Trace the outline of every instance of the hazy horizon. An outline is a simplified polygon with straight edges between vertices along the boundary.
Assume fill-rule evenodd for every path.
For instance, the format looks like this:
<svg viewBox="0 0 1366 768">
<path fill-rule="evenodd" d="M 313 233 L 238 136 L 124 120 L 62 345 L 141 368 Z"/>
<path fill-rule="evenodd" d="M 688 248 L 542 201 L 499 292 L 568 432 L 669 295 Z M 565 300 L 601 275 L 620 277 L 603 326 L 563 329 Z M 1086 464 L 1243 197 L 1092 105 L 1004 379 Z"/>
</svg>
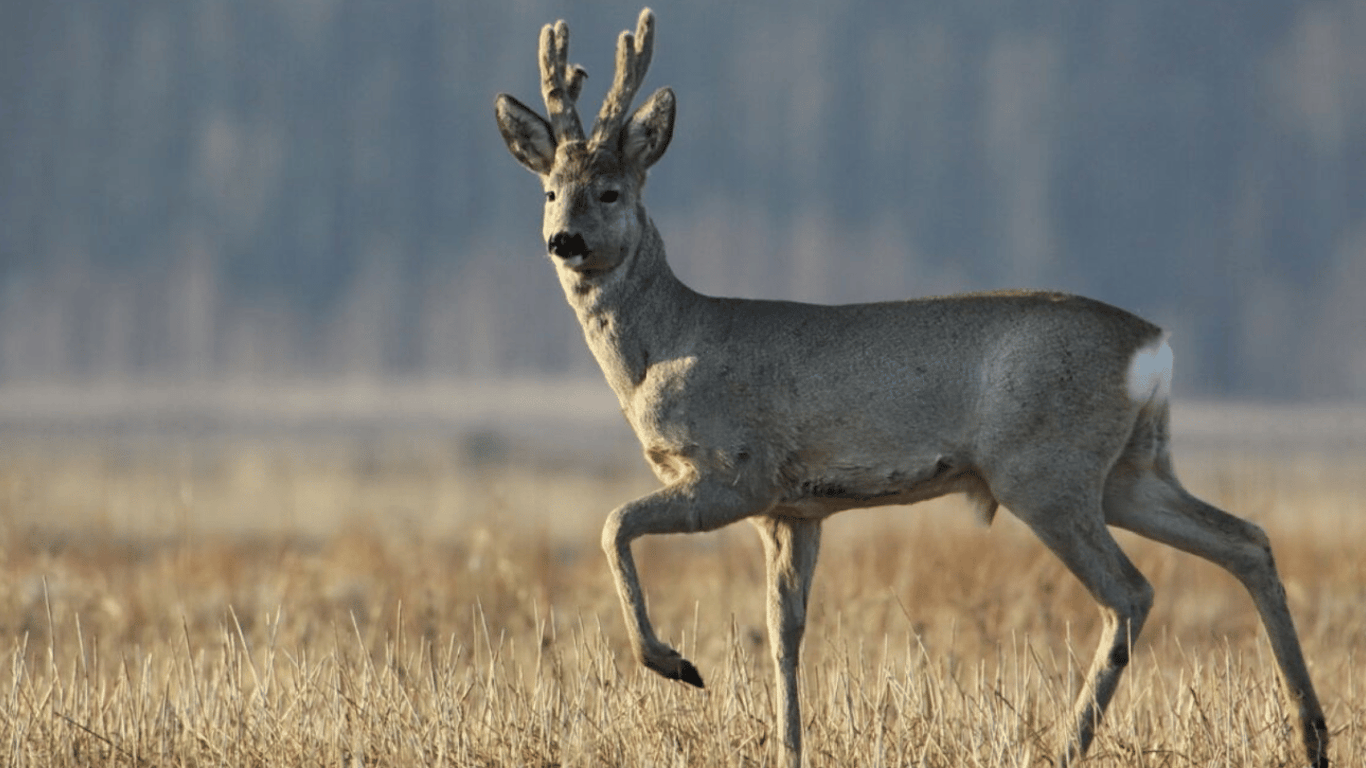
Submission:
<svg viewBox="0 0 1366 768">
<path fill-rule="evenodd" d="M 1114 7 L 1067 4 L 733 3 L 706 1 L 656 7 L 659 39 L 645 88 L 675 87 L 680 115 L 672 147 L 653 172 L 646 199 L 679 276 L 701 292 L 844 303 L 1006 287 L 1052 288 L 1082 293 L 1139 313 L 1173 332 L 1178 397 L 1293 403 L 1366 402 L 1366 74 L 1366 3 L 1164 3 Z M 574 33 L 570 56 L 590 69 L 582 110 L 591 113 L 609 81 L 613 41 L 638 13 L 639 3 L 459 2 L 78 0 L 0 8 L 0 389 L 404 381 L 454 381 L 541 377 L 590 379 L 597 374 L 539 242 L 539 186 L 505 151 L 492 120 L 493 95 L 504 90 L 537 107 L 536 42 L 541 23 L 565 17 Z"/>
</svg>

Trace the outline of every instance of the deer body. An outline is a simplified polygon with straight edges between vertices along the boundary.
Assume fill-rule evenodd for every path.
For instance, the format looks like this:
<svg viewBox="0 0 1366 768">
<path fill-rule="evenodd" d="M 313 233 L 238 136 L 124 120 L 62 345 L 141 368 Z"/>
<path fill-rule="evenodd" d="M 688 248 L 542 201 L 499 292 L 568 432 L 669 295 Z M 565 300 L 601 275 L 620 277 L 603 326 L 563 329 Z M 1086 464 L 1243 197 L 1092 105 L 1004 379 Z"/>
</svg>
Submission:
<svg viewBox="0 0 1366 768">
<path fill-rule="evenodd" d="M 1083 583 L 1101 606 L 1104 627 L 1059 765 L 1082 757 L 1116 687 L 1151 604 L 1152 588 L 1119 548 L 1106 526 L 1122 527 L 1218 563 L 1245 584 L 1264 621 L 1310 764 L 1326 767 L 1326 730 L 1266 537 L 1259 528 L 1190 496 L 1172 471 L 1168 442 L 1171 351 L 1159 327 L 1095 300 L 1055 293 L 1004 292 L 840 306 L 708 297 L 690 290 L 668 268 L 663 242 L 640 200 L 647 169 L 661 156 L 672 134 L 674 94 L 662 88 L 626 117 L 651 55 L 653 16 L 647 11 L 619 43 L 616 79 L 590 138 L 585 136 L 574 109 L 584 72 L 567 64 L 568 31 L 563 22 L 542 31 L 542 91 L 551 116 L 548 122 L 508 95 L 496 104 L 500 129 L 514 157 L 541 177 L 546 193 L 543 233 L 565 295 L 662 488 L 610 513 L 601 540 L 618 589 L 636 657 L 667 678 L 703 685 L 697 669 L 654 634 L 629 545 L 642 535 L 709 531 L 748 518 L 761 535 L 767 560 L 769 634 L 776 672 L 778 743 L 786 765 L 802 764 L 797 664 L 823 519 L 844 509 L 910 503 L 953 492 L 965 492 L 988 523 L 1000 503 L 1025 522 Z"/>
<path fill-rule="evenodd" d="M 645 298 L 626 271 L 620 284 L 601 285 L 561 266 L 567 296 L 579 315 L 589 345 L 604 371 L 657 476 L 667 484 L 687 475 L 706 475 L 746 489 L 756 501 L 791 516 L 820 518 L 847 508 L 908 503 L 956 491 L 972 491 L 987 504 L 987 478 L 1007 468 L 1022 435 L 1046 445 L 1050 432 L 1069 449 L 1077 448 L 1075 430 L 1109 420 L 1108 429 L 1088 432 L 1094 451 L 1110 462 L 1124 444 L 1140 404 L 1128 397 L 1128 359 L 1144 345 L 1162 341 L 1159 328 L 1100 302 L 1062 294 L 1003 293 L 841 306 L 706 297 L 691 291 L 662 266 L 662 253 L 641 258 L 659 259 Z M 1129 353 L 1115 358 L 1115 347 Z"/>
</svg>

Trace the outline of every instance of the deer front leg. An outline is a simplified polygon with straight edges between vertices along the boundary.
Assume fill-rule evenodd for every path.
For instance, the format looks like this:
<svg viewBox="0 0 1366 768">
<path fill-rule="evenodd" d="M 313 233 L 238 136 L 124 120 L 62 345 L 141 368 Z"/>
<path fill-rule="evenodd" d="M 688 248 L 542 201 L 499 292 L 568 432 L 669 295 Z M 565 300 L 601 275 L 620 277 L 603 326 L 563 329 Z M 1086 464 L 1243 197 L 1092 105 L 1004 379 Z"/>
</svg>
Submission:
<svg viewBox="0 0 1366 768">
<path fill-rule="evenodd" d="M 778 726 L 780 764 L 792 768 L 801 767 L 802 737 L 798 683 L 799 652 L 805 626 L 809 595 L 820 544 L 821 524 L 819 520 L 765 516 L 751 519 L 762 538 L 766 557 L 768 586 L 767 618 L 771 652 L 775 663 L 776 683 L 775 707 Z"/>
<path fill-rule="evenodd" d="M 635 655 L 646 667 L 669 679 L 681 680 L 698 687 L 704 687 L 703 681 L 695 666 L 656 636 L 648 616 L 646 605 L 630 546 L 633 540 L 643 535 L 711 531 L 763 511 L 767 505 L 745 498 L 729 485 L 705 480 L 695 480 L 666 487 L 619 507 L 610 514 L 603 528 L 601 542 L 614 578 Z"/>
</svg>

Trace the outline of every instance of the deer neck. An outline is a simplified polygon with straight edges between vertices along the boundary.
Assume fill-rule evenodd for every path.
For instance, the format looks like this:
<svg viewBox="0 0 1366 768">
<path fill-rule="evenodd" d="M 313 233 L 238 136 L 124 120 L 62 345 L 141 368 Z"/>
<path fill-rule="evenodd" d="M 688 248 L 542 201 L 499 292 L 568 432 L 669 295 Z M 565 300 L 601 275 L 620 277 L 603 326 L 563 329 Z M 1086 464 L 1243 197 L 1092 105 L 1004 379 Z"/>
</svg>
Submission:
<svg viewBox="0 0 1366 768">
<path fill-rule="evenodd" d="M 686 319 L 700 297 L 675 277 L 667 263 L 662 238 L 653 223 L 642 211 L 643 233 L 636 251 L 615 268 L 602 275 L 586 276 L 564 267 L 558 269 L 561 283 L 584 331 L 587 343 L 609 383 L 622 402 L 641 384 L 652 361 L 670 359 L 683 341 L 680 332 L 688 326 Z"/>
</svg>

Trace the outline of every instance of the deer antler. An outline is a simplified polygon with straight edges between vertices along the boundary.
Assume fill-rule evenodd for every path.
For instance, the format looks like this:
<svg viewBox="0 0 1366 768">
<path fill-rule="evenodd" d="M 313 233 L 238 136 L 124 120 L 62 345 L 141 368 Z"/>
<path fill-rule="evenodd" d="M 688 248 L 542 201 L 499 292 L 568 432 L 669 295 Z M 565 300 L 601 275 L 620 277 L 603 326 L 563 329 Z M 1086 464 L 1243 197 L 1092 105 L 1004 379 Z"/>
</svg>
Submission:
<svg viewBox="0 0 1366 768">
<path fill-rule="evenodd" d="M 596 147 L 615 140 L 627 116 L 633 100 L 643 81 L 652 56 L 654 25 L 654 14 L 646 7 L 640 14 L 635 35 L 626 30 L 621 33 L 618 43 L 614 81 L 604 102 L 594 126 L 590 146 Z"/>
<path fill-rule="evenodd" d="M 540 65 L 543 97 L 557 142 L 580 141 L 584 139 L 584 132 L 575 108 L 575 104 L 587 73 L 581 66 L 567 64 L 569 34 L 566 22 L 561 20 L 553 25 L 547 25 L 543 28 L 540 40 Z"/>
</svg>

